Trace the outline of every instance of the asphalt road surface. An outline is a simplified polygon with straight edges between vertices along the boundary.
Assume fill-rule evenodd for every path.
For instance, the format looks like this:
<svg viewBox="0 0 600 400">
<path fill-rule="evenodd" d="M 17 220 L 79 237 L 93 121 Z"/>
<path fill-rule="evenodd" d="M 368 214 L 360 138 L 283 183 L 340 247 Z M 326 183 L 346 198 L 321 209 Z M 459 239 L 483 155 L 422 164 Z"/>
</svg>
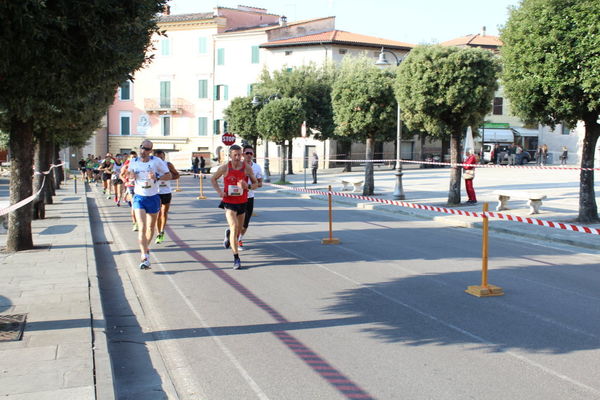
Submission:
<svg viewBox="0 0 600 400">
<path fill-rule="evenodd" d="M 466 286 L 481 282 L 481 231 L 449 227 L 412 217 L 334 206 L 334 236 L 342 240 L 340 245 L 323 245 L 320 240 L 328 236 L 327 203 L 264 189 L 257 192 L 255 211 L 241 255 L 244 270 L 232 270 L 233 254 L 222 245 L 226 221 L 215 194 L 205 183 L 207 200 L 196 200 L 198 179 L 182 178 L 182 192 L 174 194 L 166 241 L 152 247 L 152 270 L 140 271 L 136 232 L 132 232 L 128 206 L 118 208 L 92 187 L 89 200 L 118 398 L 245 399 L 600 399 L 600 256 L 497 234 L 490 237 L 489 282 L 505 289 L 503 297 L 477 298 L 465 293 Z"/>
</svg>

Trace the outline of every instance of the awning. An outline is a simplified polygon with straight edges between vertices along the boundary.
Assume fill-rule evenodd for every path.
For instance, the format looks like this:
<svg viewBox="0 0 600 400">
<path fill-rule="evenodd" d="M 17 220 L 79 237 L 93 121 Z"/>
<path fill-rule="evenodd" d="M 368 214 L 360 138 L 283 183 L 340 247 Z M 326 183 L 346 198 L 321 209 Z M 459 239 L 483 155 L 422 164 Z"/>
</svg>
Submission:
<svg viewBox="0 0 600 400">
<path fill-rule="evenodd" d="M 539 133 L 538 129 L 529 129 L 518 127 L 512 127 L 512 128 L 519 136 L 526 137 L 536 137 L 540 134 Z"/>
<path fill-rule="evenodd" d="M 489 129 L 479 129 L 480 140 L 486 143 L 493 143 L 497 142 L 512 143 L 514 142 L 514 135 L 512 129 L 493 129 L 487 128 Z"/>
</svg>

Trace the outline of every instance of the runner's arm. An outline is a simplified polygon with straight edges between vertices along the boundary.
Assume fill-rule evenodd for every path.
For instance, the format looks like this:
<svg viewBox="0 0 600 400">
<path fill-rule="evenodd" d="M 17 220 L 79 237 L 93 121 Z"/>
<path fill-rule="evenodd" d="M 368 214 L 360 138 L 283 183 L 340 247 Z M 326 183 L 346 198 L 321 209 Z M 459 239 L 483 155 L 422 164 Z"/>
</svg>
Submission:
<svg viewBox="0 0 600 400">
<path fill-rule="evenodd" d="M 252 183 L 249 188 L 249 189 L 254 190 L 259 187 L 258 184 L 258 182 L 251 167 L 250 166 L 246 166 L 246 173 L 248 177 L 251 181 Z"/>
<path fill-rule="evenodd" d="M 172 163 L 168 162 L 167 164 L 169 168 L 169 170 L 171 174 L 171 179 L 174 180 L 178 179 L 180 176 L 180 174 L 173 165 Z"/>
</svg>

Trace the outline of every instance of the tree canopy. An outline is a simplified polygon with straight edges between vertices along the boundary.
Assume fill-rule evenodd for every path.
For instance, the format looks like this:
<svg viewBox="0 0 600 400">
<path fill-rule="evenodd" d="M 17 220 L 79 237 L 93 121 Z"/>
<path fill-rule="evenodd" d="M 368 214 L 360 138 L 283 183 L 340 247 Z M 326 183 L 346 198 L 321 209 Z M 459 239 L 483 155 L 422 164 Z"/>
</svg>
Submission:
<svg viewBox="0 0 600 400">
<path fill-rule="evenodd" d="M 500 69 L 499 64 L 492 53 L 486 50 L 470 48 L 444 47 L 437 45 L 417 46 L 400 65 L 395 84 L 395 92 L 402 111 L 402 119 L 410 129 L 425 131 L 430 135 L 438 137 L 450 137 L 451 151 L 451 162 L 456 163 L 460 162 L 460 140 L 468 126 L 477 127 L 483 122 L 486 114 L 490 111 Z M 448 204 L 460 204 L 460 168 L 454 168 L 451 174 Z"/>
<path fill-rule="evenodd" d="M 593 169 L 596 144 L 600 135 L 600 126 L 597 121 L 600 113 L 600 23 L 599 16 L 600 0 L 524 0 L 519 7 L 511 10 L 506 26 L 501 30 L 503 69 L 503 84 L 507 95 L 511 101 L 512 112 L 525 120 L 535 120 L 553 127 L 560 122 L 572 127 L 579 121 L 584 121 L 585 135 L 580 166 Z M 582 170 L 580 177 L 579 222 L 597 222 L 598 218 L 594 189 L 594 172 Z"/>
<path fill-rule="evenodd" d="M 256 148 L 257 140 L 259 135 L 256 123 L 257 115 L 260 109 L 252 104 L 252 97 L 236 97 L 231 102 L 227 108 L 223 111 L 228 124 L 228 130 L 248 141 Z"/>
<path fill-rule="evenodd" d="M 366 142 L 366 160 L 373 160 L 375 140 L 387 141 L 395 137 L 397 118 L 397 103 L 394 96 L 393 87 L 393 72 L 388 69 L 381 69 L 374 64 L 373 60 L 365 57 L 353 58 L 348 56 L 342 63 L 332 89 L 332 102 L 336 127 L 336 133 L 356 141 Z M 365 169 L 365 183 L 363 189 L 363 195 L 372 195 L 374 190 L 373 171 L 373 164 L 368 162 Z"/>
</svg>

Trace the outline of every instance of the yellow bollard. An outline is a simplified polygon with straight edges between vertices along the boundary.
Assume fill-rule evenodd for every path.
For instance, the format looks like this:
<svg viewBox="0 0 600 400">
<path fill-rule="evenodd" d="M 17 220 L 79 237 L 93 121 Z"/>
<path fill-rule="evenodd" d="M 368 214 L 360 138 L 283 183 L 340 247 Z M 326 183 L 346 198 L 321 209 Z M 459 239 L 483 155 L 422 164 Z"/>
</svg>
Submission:
<svg viewBox="0 0 600 400">
<path fill-rule="evenodd" d="M 173 191 L 177 192 L 181 192 L 182 190 L 180 188 L 180 182 L 179 177 L 176 181 L 176 189 Z"/>
<path fill-rule="evenodd" d="M 494 285 L 488 284 L 488 248 L 489 243 L 488 239 L 489 223 L 489 218 L 484 215 L 482 226 L 482 280 L 481 285 L 476 285 L 470 286 L 464 291 L 467 293 L 479 297 L 499 296 L 504 295 L 503 289 Z M 488 212 L 488 204 L 486 201 L 483 206 L 483 212 Z"/>
<path fill-rule="evenodd" d="M 203 185 L 204 175 L 201 173 L 200 175 L 199 173 L 200 191 L 200 195 L 196 198 L 200 200 L 206 199 L 206 197 L 203 192 Z"/>
<path fill-rule="evenodd" d="M 329 219 L 329 237 L 327 238 L 322 239 L 321 243 L 324 244 L 339 244 L 341 243 L 339 239 L 337 238 L 333 238 L 332 227 L 332 196 L 331 191 L 332 189 L 330 184 L 328 187 L 328 197 Z"/>
</svg>

